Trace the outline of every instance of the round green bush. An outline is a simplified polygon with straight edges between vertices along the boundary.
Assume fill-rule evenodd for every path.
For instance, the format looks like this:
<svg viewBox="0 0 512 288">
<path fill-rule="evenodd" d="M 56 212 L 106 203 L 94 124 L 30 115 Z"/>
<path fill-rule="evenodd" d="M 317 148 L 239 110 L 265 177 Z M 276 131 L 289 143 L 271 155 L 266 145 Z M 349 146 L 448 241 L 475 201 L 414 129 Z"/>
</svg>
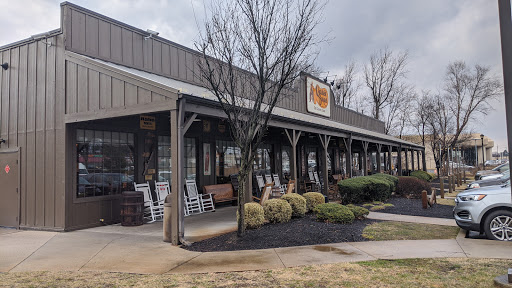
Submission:
<svg viewBox="0 0 512 288">
<path fill-rule="evenodd" d="M 281 197 L 281 199 L 286 200 L 290 205 L 292 209 L 292 217 L 303 217 L 307 211 L 306 200 L 304 197 L 298 194 L 294 193 L 289 193 L 291 194 L 286 194 Z"/>
<path fill-rule="evenodd" d="M 338 190 L 343 202 L 348 204 L 353 203 L 371 202 L 376 200 L 380 201 L 384 201 L 388 199 L 391 195 L 392 191 L 391 190 L 389 181 L 382 179 L 378 177 L 370 176 L 366 176 L 362 177 L 358 177 L 343 180 L 338 183 L 339 188 Z"/>
<path fill-rule="evenodd" d="M 429 193 L 431 190 L 431 184 L 426 181 L 417 178 L 412 176 L 400 176 L 396 191 L 397 195 L 409 198 L 421 198 L 421 194 L 424 189 Z"/>
<path fill-rule="evenodd" d="M 271 199 L 264 202 L 263 206 L 265 219 L 266 219 L 271 223 L 280 223 L 287 222 L 291 219 L 292 213 L 292 209 L 290 205 L 286 200 L 278 199 Z"/>
<path fill-rule="evenodd" d="M 345 206 L 350 209 L 354 215 L 355 219 L 361 220 L 367 218 L 365 217 L 369 214 L 369 210 L 363 207 L 358 206 L 351 204 Z"/>
<path fill-rule="evenodd" d="M 370 176 L 373 177 L 383 180 L 385 180 L 389 183 L 391 192 L 394 192 L 398 183 L 398 177 L 391 175 L 383 173 L 377 173 Z"/>
<path fill-rule="evenodd" d="M 414 171 L 410 173 L 410 176 L 415 177 L 422 180 L 429 182 L 431 182 L 433 178 L 430 174 L 424 171 L 418 170 L 419 171 Z"/>
<path fill-rule="evenodd" d="M 263 226 L 265 220 L 263 207 L 260 204 L 252 202 L 253 203 L 245 203 L 244 206 L 245 211 L 244 212 L 245 218 L 244 216 L 245 227 L 248 229 L 256 229 L 262 226 Z M 239 213 L 237 210 L 237 220 L 239 216 Z"/>
<path fill-rule="evenodd" d="M 322 221 L 334 223 L 350 224 L 354 221 L 355 217 L 352 211 L 347 207 L 337 203 L 323 203 L 325 204 L 320 204 L 316 206 L 313 210 L 315 212 L 317 219 Z"/>
<path fill-rule="evenodd" d="M 304 193 L 303 196 L 306 199 L 307 211 L 312 211 L 317 205 L 325 203 L 325 198 L 323 194 L 316 192 L 307 192 L 309 193 Z"/>
</svg>

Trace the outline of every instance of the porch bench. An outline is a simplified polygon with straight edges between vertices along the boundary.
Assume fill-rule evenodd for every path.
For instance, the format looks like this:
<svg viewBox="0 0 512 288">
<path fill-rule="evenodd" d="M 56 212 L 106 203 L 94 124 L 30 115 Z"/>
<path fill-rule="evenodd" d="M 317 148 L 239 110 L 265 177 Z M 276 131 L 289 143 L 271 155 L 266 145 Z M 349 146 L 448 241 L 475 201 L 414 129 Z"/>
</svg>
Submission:
<svg viewBox="0 0 512 288">
<path fill-rule="evenodd" d="M 230 183 L 226 183 L 228 184 L 224 184 L 208 185 L 203 187 L 203 194 L 213 194 L 214 203 L 232 202 L 232 206 L 237 204 L 237 195 L 235 195 L 232 184 Z"/>
</svg>

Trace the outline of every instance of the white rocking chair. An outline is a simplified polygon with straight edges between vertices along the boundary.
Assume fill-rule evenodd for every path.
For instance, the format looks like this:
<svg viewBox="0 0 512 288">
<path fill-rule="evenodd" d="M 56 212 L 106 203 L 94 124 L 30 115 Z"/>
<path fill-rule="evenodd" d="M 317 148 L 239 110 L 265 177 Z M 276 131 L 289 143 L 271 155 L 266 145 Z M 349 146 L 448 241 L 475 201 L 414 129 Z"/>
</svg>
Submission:
<svg viewBox="0 0 512 288">
<path fill-rule="evenodd" d="M 155 222 L 158 218 L 163 219 L 163 204 L 161 205 L 158 204 L 158 201 L 153 201 L 153 199 L 149 183 L 144 183 L 138 184 L 134 183 L 135 191 L 139 191 L 144 193 L 144 218 L 148 220 L 148 224 L 149 223 Z"/>
<path fill-rule="evenodd" d="M 284 194 L 286 189 L 284 184 L 283 186 L 280 182 L 279 175 L 277 174 L 272 174 L 272 175 L 274 182 L 274 188 L 279 190 L 282 196 Z"/>
<path fill-rule="evenodd" d="M 273 182 L 273 180 L 271 176 L 272 175 L 265 175 L 265 184 L 269 184 Z"/>
<path fill-rule="evenodd" d="M 169 182 L 165 181 L 163 182 L 155 182 L 155 192 L 157 196 L 157 200 L 158 204 L 163 206 L 166 197 L 171 193 L 170 188 Z"/>
<path fill-rule="evenodd" d="M 192 214 L 199 209 L 199 213 L 207 212 L 211 212 L 215 211 L 215 209 L 212 194 L 199 194 L 197 188 L 195 180 L 186 180 L 187 195 L 185 198 L 186 210 L 188 210 L 189 214 Z"/>
<path fill-rule="evenodd" d="M 322 187 L 321 184 L 320 179 L 319 181 L 319 176 L 317 171 L 314 171 L 313 173 L 315 185 L 319 188 L 317 188 L 318 190 L 319 191 L 320 191 Z"/>
</svg>

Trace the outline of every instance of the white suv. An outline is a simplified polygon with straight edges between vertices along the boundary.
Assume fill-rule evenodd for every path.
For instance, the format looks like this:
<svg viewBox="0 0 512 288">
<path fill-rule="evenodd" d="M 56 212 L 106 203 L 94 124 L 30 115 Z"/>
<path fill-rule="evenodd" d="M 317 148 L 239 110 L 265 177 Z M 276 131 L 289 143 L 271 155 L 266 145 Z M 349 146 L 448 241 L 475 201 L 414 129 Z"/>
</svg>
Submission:
<svg viewBox="0 0 512 288">
<path fill-rule="evenodd" d="M 455 199 L 456 205 L 454 209 L 454 217 L 458 226 L 466 230 L 476 231 L 486 234 L 487 238 L 497 240 L 512 241 L 512 200 L 510 183 L 510 179 L 505 185 L 497 186 L 492 186 L 468 190 L 464 192 L 459 193 Z"/>
</svg>

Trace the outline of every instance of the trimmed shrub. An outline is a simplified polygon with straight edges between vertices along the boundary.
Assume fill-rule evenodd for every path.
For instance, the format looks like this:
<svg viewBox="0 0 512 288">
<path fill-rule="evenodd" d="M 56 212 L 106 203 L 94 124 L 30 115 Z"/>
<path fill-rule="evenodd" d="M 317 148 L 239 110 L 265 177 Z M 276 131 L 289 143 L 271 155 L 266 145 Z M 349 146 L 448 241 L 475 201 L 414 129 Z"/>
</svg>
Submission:
<svg viewBox="0 0 512 288">
<path fill-rule="evenodd" d="M 392 192 L 390 186 L 389 181 L 381 179 L 377 177 L 369 176 L 362 177 L 358 177 L 354 178 L 346 179 L 338 183 L 339 188 L 339 192 L 342 199 L 343 203 L 354 203 L 371 202 L 376 200 L 381 201 L 385 201 L 390 197 Z"/>
<path fill-rule="evenodd" d="M 354 215 L 355 219 L 361 220 L 367 218 L 365 217 L 369 214 L 369 210 L 365 208 L 351 204 L 345 206 L 350 209 Z"/>
<path fill-rule="evenodd" d="M 291 219 L 292 213 L 292 209 L 290 205 L 286 200 L 278 199 L 271 199 L 264 202 L 263 206 L 265 219 L 266 219 L 271 223 L 280 223 L 287 222 Z"/>
<path fill-rule="evenodd" d="M 394 192 L 398 183 L 398 177 L 391 175 L 382 173 L 379 173 L 371 175 L 371 177 L 375 177 L 379 179 L 388 181 L 388 182 L 390 185 L 391 192 Z"/>
<path fill-rule="evenodd" d="M 433 178 L 430 174 L 424 171 L 418 170 L 420 171 L 414 171 L 410 173 L 410 176 L 415 177 L 422 180 L 429 182 L 431 182 Z"/>
<path fill-rule="evenodd" d="M 291 194 L 286 194 L 281 197 L 281 199 L 286 200 L 290 205 L 292 209 L 292 217 L 303 217 L 307 211 L 306 200 L 304 197 L 298 194 L 294 193 L 289 193 Z"/>
<path fill-rule="evenodd" d="M 259 228 L 263 225 L 265 220 L 264 215 L 264 210 L 260 204 L 252 202 L 253 203 L 245 203 L 244 206 L 245 211 L 244 212 L 245 218 L 244 216 L 245 227 L 248 229 L 255 229 Z M 237 210 L 237 220 L 239 216 L 239 213 Z"/>
<path fill-rule="evenodd" d="M 417 178 L 412 176 L 401 176 L 397 185 L 396 194 L 403 197 L 412 198 L 421 198 L 421 193 L 424 189 L 429 193 L 431 190 L 431 184 L 426 181 Z"/>
<path fill-rule="evenodd" d="M 353 222 L 355 217 L 351 210 L 347 207 L 340 204 L 334 203 L 323 203 L 325 204 L 320 204 L 315 207 L 313 211 L 314 211 L 318 220 L 335 223 L 349 224 Z"/>
<path fill-rule="evenodd" d="M 317 205 L 325 203 L 325 198 L 323 194 L 316 192 L 307 192 L 309 193 L 304 193 L 302 196 L 306 199 L 307 211 L 312 211 Z"/>
</svg>

